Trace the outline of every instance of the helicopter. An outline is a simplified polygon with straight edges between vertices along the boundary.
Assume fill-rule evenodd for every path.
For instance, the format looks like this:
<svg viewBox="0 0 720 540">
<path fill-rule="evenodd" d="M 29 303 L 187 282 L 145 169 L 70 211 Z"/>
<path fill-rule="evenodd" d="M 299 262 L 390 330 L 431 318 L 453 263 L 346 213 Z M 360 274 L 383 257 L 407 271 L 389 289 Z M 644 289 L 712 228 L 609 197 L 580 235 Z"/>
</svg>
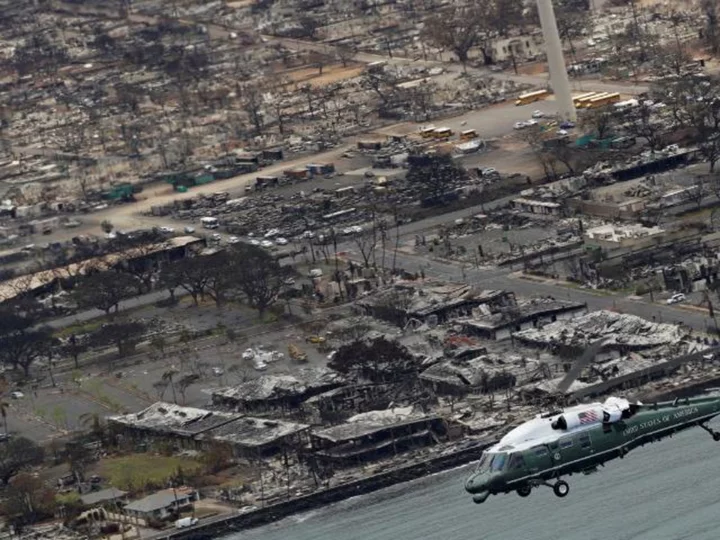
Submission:
<svg viewBox="0 0 720 540">
<path fill-rule="evenodd" d="M 466 480 L 465 489 L 477 504 L 483 503 L 492 495 L 515 492 L 521 497 L 528 497 L 534 489 L 542 486 L 551 488 L 556 496 L 562 498 L 569 494 L 569 484 L 561 477 L 579 473 L 593 474 L 608 461 L 626 456 L 629 451 L 647 443 L 654 442 L 689 428 L 699 426 L 712 435 L 714 441 L 720 441 L 720 433 L 708 427 L 707 422 L 720 414 L 720 394 L 709 396 L 646 404 L 617 397 L 609 397 L 603 402 L 576 405 L 538 415 L 508 432 L 499 442 L 484 451 L 471 476 Z M 593 360 L 603 342 L 596 342 L 587 349 L 580 359 L 575 361 L 566 375 L 557 386 L 556 400 L 560 401 L 585 366 Z"/>
</svg>

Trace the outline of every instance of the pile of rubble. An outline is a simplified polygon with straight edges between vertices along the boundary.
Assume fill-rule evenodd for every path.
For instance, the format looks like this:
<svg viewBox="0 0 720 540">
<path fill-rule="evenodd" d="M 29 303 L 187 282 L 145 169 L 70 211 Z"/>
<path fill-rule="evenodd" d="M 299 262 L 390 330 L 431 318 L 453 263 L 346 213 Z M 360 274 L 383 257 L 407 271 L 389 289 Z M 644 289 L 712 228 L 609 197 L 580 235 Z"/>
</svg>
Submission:
<svg viewBox="0 0 720 540">
<path fill-rule="evenodd" d="M 599 310 L 568 320 L 558 321 L 547 325 L 542 328 L 533 328 L 514 333 L 514 339 L 528 345 L 552 347 L 560 345 L 573 346 L 584 346 L 602 339 L 605 347 L 622 348 L 626 350 L 636 350 L 649 349 L 662 346 L 679 346 L 686 341 L 689 332 L 681 325 L 652 322 L 637 316 L 604 310 Z"/>
</svg>

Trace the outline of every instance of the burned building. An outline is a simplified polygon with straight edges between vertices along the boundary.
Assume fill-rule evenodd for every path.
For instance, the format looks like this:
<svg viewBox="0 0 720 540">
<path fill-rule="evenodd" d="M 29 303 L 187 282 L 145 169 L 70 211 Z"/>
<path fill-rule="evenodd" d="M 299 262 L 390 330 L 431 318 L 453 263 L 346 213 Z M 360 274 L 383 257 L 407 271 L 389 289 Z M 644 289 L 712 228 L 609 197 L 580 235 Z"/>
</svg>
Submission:
<svg viewBox="0 0 720 540">
<path fill-rule="evenodd" d="M 195 436 L 238 419 L 241 415 L 231 413 L 212 411 L 190 407 L 179 406 L 175 404 L 164 402 L 156 402 L 140 412 L 107 417 L 108 425 L 118 434 L 142 441 L 170 441 L 184 447 L 196 447 Z"/>
<path fill-rule="evenodd" d="M 302 406 L 304 411 L 308 414 L 312 421 L 318 424 L 340 418 L 346 418 L 354 414 L 387 407 L 392 401 L 393 385 L 387 384 L 352 384 L 354 385 L 343 386 L 317 395 L 304 402 Z"/>
<path fill-rule="evenodd" d="M 543 297 L 522 300 L 511 306 L 492 312 L 485 310 L 477 310 L 472 317 L 460 319 L 456 322 L 462 326 L 464 334 L 492 340 L 501 340 L 510 338 L 514 333 L 525 329 L 537 327 L 560 320 L 565 319 L 587 312 L 587 305 L 582 303 L 558 300 L 552 297 Z"/>
<path fill-rule="evenodd" d="M 469 315 L 472 310 L 484 305 L 491 310 L 514 303 L 514 293 L 501 290 L 476 290 L 472 286 L 462 283 L 441 283 L 422 281 L 397 282 L 390 287 L 380 290 L 357 301 L 355 307 L 365 314 L 397 324 L 402 325 L 413 319 L 425 323 L 441 323 L 460 316 Z"/>
<path fill-rule="evenodd" d="M 108 423 L 116 433 L 146 442 L 168 441 L 187 448 L 205 449 L 213 445 L 221 445 L 229 447 L 235 456 L 256 457 L 270 455 L 286 448 L 306 444 L 306 434 L 310 427 L 308 425 L 263 418 L 254 418 L 235 413 L 221 412 L 180 406 L 163 402 L 158 402 L 137 413 L 108 417 Z"/>
<path fill-rule="evenodd" d="M 323 392 L 337 388 L 345 384 L 345 379 L 337 372 L 324 368 L 307 368 L 298 370 L 296 374 L 270 375 L 264 375 L 256 379 L 250 380 L 233 387 L 217 389 L 212 394 L 213 404 L 241 412 L 263 413 L 271 411 L 282 411 L 295 410 L 307 399 Z"/>
<path fill-rule="evenodd" d="M 383 457 L 394 455 L 410 449 L 434 444 L 447 437 L 447 427 L 444 420 L 439 416 L 426 414 L 411 407 L 405 407 L 362 413 L 352 417 L 345 423 L 325 429 L 312 432 L 310 436 L 311 446 L 317 459 L 326 465 L 333 466 L 354 466 Z"/>
<path fill-rule="evenodd" d="M 461 357 L 439 362 L 429 367 L 420 374 L 420 380 L 437 394 L 442 395 L 460 396 L 469 393 L 488 393 L 523 384 L 534 379 L 539 365 L 538 360 L 514 354 L 503 354 L 485 353 L 469 359 Z"/>
<path fill-rule="evenodd" d="M 286 450 L 293 450 L 303 447 L 307 444 L 307 434 L 310 429 L 309 425 L 290 422 L 273 419 L 242 417 L 232 422 L 218 427 L 198 435 L 195 439 L 204 447 L 220 444 L 229 447 L 235 457 L 241 457 L 252 459 L 273 455 Z"/>
</svg>

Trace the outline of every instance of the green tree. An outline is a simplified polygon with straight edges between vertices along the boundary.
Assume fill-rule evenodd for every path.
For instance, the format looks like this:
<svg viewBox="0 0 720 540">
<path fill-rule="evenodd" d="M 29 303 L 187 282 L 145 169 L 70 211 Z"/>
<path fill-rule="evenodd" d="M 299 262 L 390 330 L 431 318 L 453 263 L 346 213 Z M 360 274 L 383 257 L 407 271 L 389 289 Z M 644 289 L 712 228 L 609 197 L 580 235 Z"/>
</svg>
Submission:
<svg viewBox="0 0 720 540">
<path fill-rule="evenodd" d="M 109 315 L 113 309 L 116 314 L 119 310 L 119 303 L 136 295 L 138 284 L 138 279 L 127 274 L 107 271 L 91 274 L 82 278 L 75 288 L 73 295 L 79 306 L 84 309 L 94 308 L 99 309 Z"/>
<path fill-rule="evenodd" d="M 3 484 L 7 485 L 12 477 L 25 470 L 42 463 L 44 458 L 44 450 L 30 439 L 23 437 L 16 437 L 8 441 L 7 444 L 0 445 L 0 480 Z"/>
<path fill-rule="evenodd" d="M 457 186 L 467 182 L 468 178 L 467 172 L 448 155 L 431 155 L 412 160 L 407 175 L 407 182 L 412 185 L 419 186 L 425 201 L 430 204 L 438 204 L 442 202 L 442 196 L 451 191 Z"/>
</svg>

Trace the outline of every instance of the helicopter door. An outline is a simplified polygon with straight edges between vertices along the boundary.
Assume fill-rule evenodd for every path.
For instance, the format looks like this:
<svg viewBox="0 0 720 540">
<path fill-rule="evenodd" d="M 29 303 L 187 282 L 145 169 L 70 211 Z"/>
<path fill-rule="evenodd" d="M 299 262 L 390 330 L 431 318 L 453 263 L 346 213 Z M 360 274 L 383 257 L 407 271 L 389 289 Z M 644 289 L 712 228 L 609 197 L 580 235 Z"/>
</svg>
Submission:
<svg viewBox="0 0 720 540">
<path fill-rule="evenodd" d="M 541 472 L 552 467 L 553 465 L 549 449 L 545 446 L 539 446 L 532 449 L 527 460 L 526 459 L 528 471 L 533 474 Z"/>
</svg>

